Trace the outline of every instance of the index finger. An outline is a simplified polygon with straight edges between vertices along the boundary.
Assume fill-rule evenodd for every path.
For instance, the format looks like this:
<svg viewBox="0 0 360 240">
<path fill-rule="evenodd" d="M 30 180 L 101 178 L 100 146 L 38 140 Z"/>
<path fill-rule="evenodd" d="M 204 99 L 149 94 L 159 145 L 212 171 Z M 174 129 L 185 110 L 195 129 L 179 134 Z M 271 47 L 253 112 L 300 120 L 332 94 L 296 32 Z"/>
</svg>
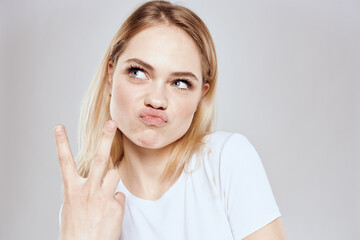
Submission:
<svg viewBox="0 0 360 240">
<path fill-rule="evenodd" d="M 69 143 L 64 126 L 60 124 L 61 125 L 56 125 L 54 129 L 54 133 L 56 141 L 58 157 L 59 162 L 61 170 L 63 180 L 65 187 L 77 177 L 79 176 L 77 171 L 75 162 L 73 158 L 73 157 Z"/>
</svg>

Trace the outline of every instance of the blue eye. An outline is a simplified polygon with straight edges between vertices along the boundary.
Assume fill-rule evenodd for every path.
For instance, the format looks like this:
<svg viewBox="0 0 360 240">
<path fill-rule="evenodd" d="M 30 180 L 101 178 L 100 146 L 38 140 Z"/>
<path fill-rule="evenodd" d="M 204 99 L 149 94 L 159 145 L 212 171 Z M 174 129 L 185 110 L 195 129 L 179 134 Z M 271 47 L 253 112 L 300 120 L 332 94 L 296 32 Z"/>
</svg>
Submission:
<svg viewBox="0 0 360 240">
<path fill-rule="evenodd" d="M 144 72 L 144 69 L 140 68 L 142 67 L 129 66 L 131 67 L 127 70 L 128 72 L 130 77 L 133 78 L 137 78 L 142 79 L 146 78 L 146 76 Z"/>
<path fill-rule="evenodd" d="M 128 73 L 130 78 L 139 79 L 147 79 L 146 73 L 144 69 L 142 67 L 134 65 L 130 65 L 128 69 L 127 70 Z M 181 90 L 189 90 L 193 87 L 192 86 L 191 82 L 187 79 L 175 79 L 171 84 L 171 86 L 173 86 Z"/>
<path fill-rule="evenodd" d="M 190 88 L 191 88 L 192 85 L 191 84 L 188 80 L 184 79 L 177 79 L 179 80 L 175 80 L 172 84 L 174 86 L 182 90 L 186 90 Z"/>
</svg>

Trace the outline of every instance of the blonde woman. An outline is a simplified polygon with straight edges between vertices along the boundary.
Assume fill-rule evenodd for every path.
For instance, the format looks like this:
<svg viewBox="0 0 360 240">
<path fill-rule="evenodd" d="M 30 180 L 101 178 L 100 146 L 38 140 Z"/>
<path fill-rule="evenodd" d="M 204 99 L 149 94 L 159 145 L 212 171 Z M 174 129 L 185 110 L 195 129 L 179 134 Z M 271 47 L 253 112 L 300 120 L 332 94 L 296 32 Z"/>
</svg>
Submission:
<svg viewBox="0 0 360 240">
<path fill-rule="evenodd" d="M 75 165 L 64 127 L 58 124 L 54 129 L 65 192 L 63 205 L 60 214 L 60 239 L 104 239 L 108 240 L 175 239 L 285 239 L 279 211 L 260 159 L 251 143 L 242 134 L 211 131 L 217 75 L 217 62 L 215 49 L 210 33 L 201 19 L 189 9 L 163 1 L 153 1 L 140 5 L 124 23 L 111 42 L 84 101 L 81 116 L 81 148 Z"/>
</svg>

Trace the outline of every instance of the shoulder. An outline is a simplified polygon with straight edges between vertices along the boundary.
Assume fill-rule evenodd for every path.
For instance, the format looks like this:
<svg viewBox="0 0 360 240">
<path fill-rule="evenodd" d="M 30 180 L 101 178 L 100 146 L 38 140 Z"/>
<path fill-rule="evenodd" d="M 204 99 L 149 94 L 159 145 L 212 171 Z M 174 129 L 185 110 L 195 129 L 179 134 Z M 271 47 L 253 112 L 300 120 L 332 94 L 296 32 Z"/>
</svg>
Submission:
<svg viewBox="0 0 360 240">
<path fill-rule="evenodd" d="M 219 174 L 223 173 L 224 174 L 228 175 L 228 173 L 239 170 L 239 168 L 244 169 L 248 168 L 248 164 L 258 164 L 259 160 L 259 157 L 255 149 L 248 139 L 242 134 L 234 132 L 217 131 L 210 134 L 205 137 L 205 144 L 203 152 L 203 156 L 206 158 L 204 164 L 209 164 L 211 169 Z"/>
<path fill-rule="evenodd" d="M 194 155 L 185 168 L 190 171 L 196 170 L 199 166 L 203 166 L 207 171 L 211 170 L 211 172 L 219 178 L 226 176 L 230 176 L 240 169 L 245 172 L 247 169 L 251 169 L 257 166 L 261 168 L 261 161 L 255 149 L 248 139 L 242 134 L 235 132 L 216 131 L 209 134 L 204 138 L 204 144 L 200 152 Z"/>
<path fill-rule="evenodd" d="M 208 135 L 206 139 L 206 146 L 208 151 L 206 155 L 204 164 L 208 165 L 223 183 L 227 181 L 225 179 L 233 181 L 236 179 L 240 182 L 247 181 L 247 177 L 251 176 L 255 177 L 266 178 L 265 170 L 263 164 L 259 155 L 252 143 L 243 134 L 237 133 L 219 131 Z"/>
<path fill-rule="evenodd" d="M 248 143 L 248 139 L 242 134 L 235 132 L 216 131 L 209 134 L 205 137 L 205 141 L 209 144 L 214 147 L 215 146 L 224 145 L 229 143 L 232 144 L 246 144 Z"/>
<path fill-rule="evenodd" d="M 250 152 L 255 150 L 253 146 L 247 138 L 242 134 L 234 132 L 217 131 L 210 134 L 205 137 L 206 146 L 210 151 L 212 155 L 218 155 L 223 156 L 224 154 L 233 156 L 234 153 L 241 153 Z"/>
</svg>

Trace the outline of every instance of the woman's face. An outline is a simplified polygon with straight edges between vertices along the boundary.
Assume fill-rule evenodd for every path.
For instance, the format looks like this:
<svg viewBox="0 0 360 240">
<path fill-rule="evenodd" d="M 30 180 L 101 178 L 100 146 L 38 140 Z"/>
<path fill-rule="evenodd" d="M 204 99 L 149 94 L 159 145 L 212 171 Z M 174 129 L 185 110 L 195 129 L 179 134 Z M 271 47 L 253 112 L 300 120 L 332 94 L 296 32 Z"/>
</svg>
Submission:
<svg viewBox="0 0 360 240">
<path fill-rule="evenodd" d="M 201 62 L 200 54 L 194 41 L 185 31 L 177 27 L 161 25 L 143 30 L 134 36 L 129 42 L 125 50 L 119 58 L 116 67 L 110 62 L 108 66 L 111 99 L 110 106 L 110 113 L 113 120 L 117 121 L 118 127 L 125 137 L 137 145 L 146 148 L 157 149 L 167 146 L 182 137 L 189 128 L 198 104 L 202 97 L 209 88 L 209 84 L 202 84 Z"/>
</svg>

